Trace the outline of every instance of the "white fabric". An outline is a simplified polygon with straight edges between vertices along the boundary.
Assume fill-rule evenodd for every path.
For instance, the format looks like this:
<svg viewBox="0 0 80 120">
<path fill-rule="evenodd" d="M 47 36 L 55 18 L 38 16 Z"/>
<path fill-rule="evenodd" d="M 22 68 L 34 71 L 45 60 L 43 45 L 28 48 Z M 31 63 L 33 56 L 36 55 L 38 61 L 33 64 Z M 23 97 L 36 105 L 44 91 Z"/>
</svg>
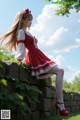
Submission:
<svg viewBox="0 0 80 120">
<path fill-rule="evenodd" d="M 50 77 L 54 74 L 50 74 L 49 75 L 48 71 L 55 66 L 58 66 L 56 64 L 52 64 L 50 65 L 46 68 L 43 70 L 43 69 L 38 72 L 36 72 L 36 75 L 37 77 L 35 78 L 40 79 L 45 79 Z M 42 73 L 43 74 L 44 73 L 48 73 L 48 74 L 42 76 L 38 76 Z M 33 72 L 32 71 L 33 77 L 35 73 Z"/>
<path fill-rule="evenodd" d="M 19 29 L 21 30 L 18 30 L 17 40 L 25 40 L 25 34 L 23 29 Z"/>
<path fill-rule="evenodd" d="M 51 63 L 53 61 L 48 61 L 43 64 L 39 64 L 37 67 L 33 67 L 33 65 L 31 68 L 37 69 L 37 68 L 45 66 L 47 63 Z"/>
<path fill-rule="evenodd" d="M 17 50 L 15 55 L 15 59 L 18 59 L 23 60 L 25 55 L 26 51 L 24 43 L 19 43 L 17 46 Z M 21 28 L 18 32 L 17 38 L 18 42 L 19 40 L 23 40 L 24 42 L 25 38 L 25 34 L 23 30 Z"/>
<path fill-rule="evenodd" d="M 63 92 L 62 88 L 63 84 L 63 76 L 61 72 L 58 72 L 56 76 L 56 82 L 55 80 L 56 84 L 55 82 L 56 86 L 56 90 L 57 96 L 57 101 L 61 103 L 65 103 L 63 101 Z M 61 110 L 65 109 L 64 104 L 58 104 L 58 105 L 60 109 Z"/>
<path fill-rule="evenodd" d="M 40 71 L 36 71 L 36 74 L 33 70 L 32 72 L 32 76 L 37 76 L 44 73 L 46 73 L 53 67 L 58 65 L 56 64 L 52 64 L 50 65 L 46 68 L 44 69 L 40 69 Z M 40 79 L 43 79 L 41 76 Z"/>
</svg>

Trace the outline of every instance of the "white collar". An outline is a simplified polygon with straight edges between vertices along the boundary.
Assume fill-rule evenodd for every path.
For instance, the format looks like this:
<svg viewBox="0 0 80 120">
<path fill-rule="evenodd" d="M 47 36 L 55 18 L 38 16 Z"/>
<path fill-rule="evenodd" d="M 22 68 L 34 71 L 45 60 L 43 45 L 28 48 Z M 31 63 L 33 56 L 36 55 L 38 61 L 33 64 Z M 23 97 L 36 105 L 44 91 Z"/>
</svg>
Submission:
<svg viewBox="0 0 80 120">
<path fill-rule="evenodd" d="M 32 36 L 31 33 L 26 30 L 27 29 L 22 28 L 26 34 Z"/>
</svg>

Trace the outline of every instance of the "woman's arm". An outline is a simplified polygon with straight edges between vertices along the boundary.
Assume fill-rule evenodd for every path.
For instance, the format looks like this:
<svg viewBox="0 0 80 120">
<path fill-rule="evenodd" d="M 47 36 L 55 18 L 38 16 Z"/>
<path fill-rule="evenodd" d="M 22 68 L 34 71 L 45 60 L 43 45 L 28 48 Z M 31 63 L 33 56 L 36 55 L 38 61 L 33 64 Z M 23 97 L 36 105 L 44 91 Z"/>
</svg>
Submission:
<svg viewBox="0 0 80 120">
<path fill-rule="evenodd" d="M 26 50 L 25 49 L 25 43 L 24 45 L 25 38 L 25 34 L 23 30 L 21 28 L 18 32 L 17 39 L 18 45 L 17 43 L 17 48 L 15 56 L 15 59 L 19 60 L 17 61 L 22 61 L 24 59 Z"/>
</svg>

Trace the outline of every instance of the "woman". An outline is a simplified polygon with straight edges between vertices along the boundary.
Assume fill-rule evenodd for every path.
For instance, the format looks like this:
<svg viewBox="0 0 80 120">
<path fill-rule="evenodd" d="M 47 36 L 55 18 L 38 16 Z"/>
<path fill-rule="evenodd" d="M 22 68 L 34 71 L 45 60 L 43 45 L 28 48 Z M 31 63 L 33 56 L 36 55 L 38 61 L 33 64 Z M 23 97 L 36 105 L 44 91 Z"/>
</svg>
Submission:
<svg viewBox="0 0 80 120">
<path fill-rule="evenodd" d="M 56 86 L 57 100 L 55 104 L 56 111 L 57 110 L 59 110 L 60 114 L 60 115 L 65 116 L 67 116 L 69 113 L 67 109 L 65 108 L 63 100 L 63 93 L 62 88 L 63 80 L 64 70 L 58 67 L 56 63 L 48 58 L 38 47 L 37 44 L 38 41 L 36 37 L 32 35 L 29 31 L 30 25 L 31 27 L 33 17 L 30 10 L 28 9 L 24 10 L 23 10 L 17 13 L 15 18 L 13 24 L 8 32 L 5 34 L 3 36 L 0 40 L 1 40 L 1 44 L 4 40 L 4 39 L 8 39 L 7 43 L 5 44 L 11 51 L 13 47 L 14 49 L 15 47 L 16 52 L 15 59 L 19 60 L 17 61 L 23 61 L 21 60 L 25 59 L 25 63 L 29 65 L 32 71 L 32 76 L 36 76 L 36 79 L 40 79 L 47 78 L 54 74 L 56 75 Z M 26 50 L 27 48 L 28 52 L 26 54 Z M 17 51 L 16 48 L 16 44 L 17 46 Z"/>
</svg>

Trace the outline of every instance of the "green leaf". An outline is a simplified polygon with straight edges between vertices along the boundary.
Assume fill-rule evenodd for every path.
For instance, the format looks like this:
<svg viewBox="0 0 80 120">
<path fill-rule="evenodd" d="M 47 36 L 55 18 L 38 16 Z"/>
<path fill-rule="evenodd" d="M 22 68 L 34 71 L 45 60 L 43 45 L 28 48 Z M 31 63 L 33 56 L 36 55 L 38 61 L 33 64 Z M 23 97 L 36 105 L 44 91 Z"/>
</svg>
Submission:
<svg viewBox="0 0 80 120">
<path fill-rule="evenodd" d="M 8 83 L 5 79 L 1 79 L 0 83 L 1 83 L 5 86 L 9 85 L 8 84 Z"/>
<path fill-rule="evenodd" d="M 20 100 L 24 100 L 24 97 L 21 95 L 17 93 L 18 97 Z"/>
<path fill-rule="evenodd" d="M 36 96 L 32 96 L 32 99 L 35 101 L 39 103 L 40 102 Z"/>
<path fill-rule="evenodd" d="M 35 86 L 29 86 L 29 89 L 27 90 L 31 90 L 40 94 L 42 94 L 42 92 Z"/>
</svg>

